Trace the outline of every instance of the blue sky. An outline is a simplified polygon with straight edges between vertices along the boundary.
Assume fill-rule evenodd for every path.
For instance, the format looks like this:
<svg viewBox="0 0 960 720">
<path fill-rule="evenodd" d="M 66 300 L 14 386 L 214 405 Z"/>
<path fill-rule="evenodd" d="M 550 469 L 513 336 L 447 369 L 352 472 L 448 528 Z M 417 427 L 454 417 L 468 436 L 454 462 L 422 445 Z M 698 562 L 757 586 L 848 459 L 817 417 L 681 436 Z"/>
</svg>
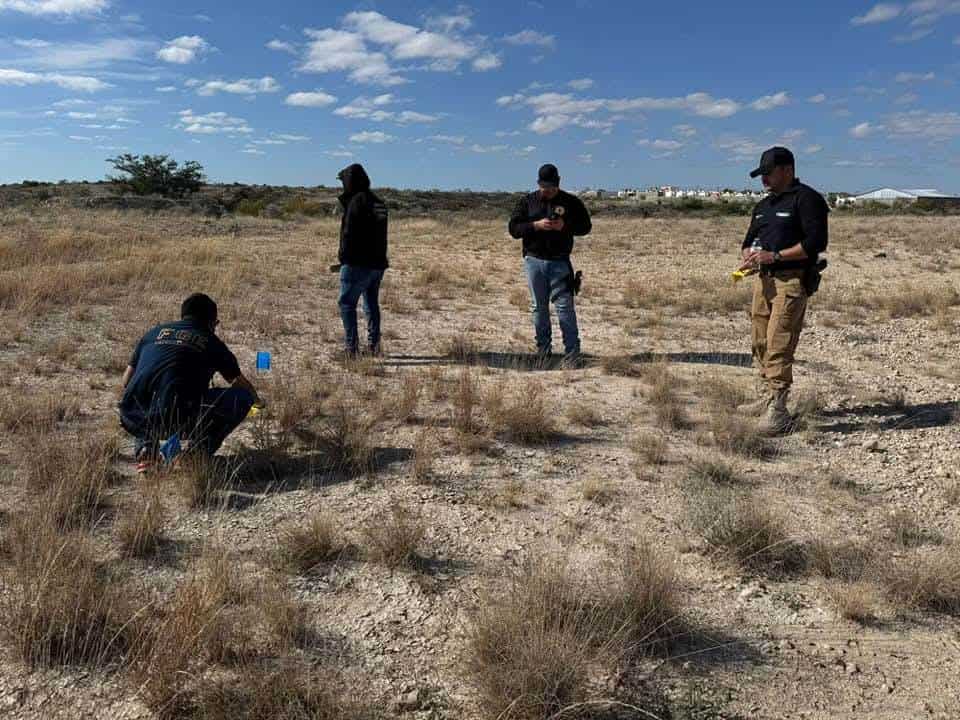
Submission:
<svg viewBox="0 0 960 720">
<path fill-rule="evenodd" d="M 123 152 L 169 154 L 180 160 L 198 159 L 214 181 L 302 185 L 335 184 L 336 170 L 354 160 L 366 164 L 376 185 L 430 188 L 519 189 L 532 185 L 539 163 L 556 162 L 568 187 L 625 187 L 664 184 L 747 187 L 761 149 L 781 141 L 796 151 L 800 177 L 826 190 L 859 190 L 882 185 L 960 191 L 960 0 L 934 0 L 878 4 L 813 0 L 788 6 L 759 2 L 650 2 L 494 0 L 482 4 L 255 0 L 155 3 L 138 0 L 0 0 L 0 181 L 102 179 L 108 168 L 104 158 Z"/>
</svg>

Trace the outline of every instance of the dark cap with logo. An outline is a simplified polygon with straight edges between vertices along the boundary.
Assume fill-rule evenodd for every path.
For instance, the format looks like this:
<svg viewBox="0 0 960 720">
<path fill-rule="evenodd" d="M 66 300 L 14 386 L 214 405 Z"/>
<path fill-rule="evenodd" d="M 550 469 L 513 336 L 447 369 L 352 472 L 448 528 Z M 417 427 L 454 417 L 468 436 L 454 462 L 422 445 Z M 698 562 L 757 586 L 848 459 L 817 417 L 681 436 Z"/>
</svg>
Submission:
<svg viewBox="0 0 960 720">
<path fill-rule="evenodd" d="M 545 164 L 539 169 L 538 178 L 538 184 L 542 187 L 558 187 L 560 183 L 560 176 L 557 167 L 552 164 Z"/>
<path fill-rule="evenodd" d="M 760 162 L 759 167 L 750 173 L 750 178 L 755 178 L 761 175 L 770 175 L 776 167 L 783 166 L 795 166 L 795 161 L 793 153 L 788 149 L 784 147 L 777 146 L 769 149 L 763 152 Z"/>
</svg>

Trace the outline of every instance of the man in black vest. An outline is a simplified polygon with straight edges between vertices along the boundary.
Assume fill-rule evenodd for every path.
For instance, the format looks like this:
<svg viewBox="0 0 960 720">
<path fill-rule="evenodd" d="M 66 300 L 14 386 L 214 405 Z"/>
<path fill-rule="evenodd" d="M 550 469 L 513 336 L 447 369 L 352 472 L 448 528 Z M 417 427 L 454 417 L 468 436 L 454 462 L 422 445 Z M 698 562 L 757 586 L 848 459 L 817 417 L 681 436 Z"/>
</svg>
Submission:
<svg viewBox="0 0 960 720">
<path fill-rule="evenodd" d="M 217 305 L 208 295 L 197 293 L 184 300 L 181 307 L 181 320 L 157 325 L 145 334 L 135 348 L 122 379 L 123 395 L 118 408 L 122 425 L 135 439 L 135 453 L 138 472 L 147 472 L 157 462 L 159 442 L 175 434 L 198 451 L 212 456 L 231 432 L 245 419 L 251 407 L 258 399 L 256 391 L 240 370 L 236 357 L 214 333 L 219 323 Z M 210 389 L 210 381 L 217 372 L 230 384 L 230 388 Z"/>
<path fill-rule="evenodd" d="M 522 240 L 522 253 L 532 300 L 532 311 L 538 355 L 545 360 L 552 355 L 552 331 L 549 305 L 552 301 L 556 308 L 564 345 L 563 367 L 574 368 L 580 365 L 580 340 L 574 300 L 575 278 L 570 259 L 575 237 L 588 235 L 592 228 L 590 216 L 580 199 L 559 189 L 560 175 L 555 165 L 547 164 L 540 168 L 538 179 L 539 190 L 529 194 L 519 200 L 509 221 L 509 231 L 512 237 Z"/>
<path fill-rule="evenodd" d="M 357 357 L 359 351 L 357 305 L 362 296 L 367 323 L 367 350 L 374 355 L 380 354 L 381 322 L 379 290 L 388 263 L 387 254 L 388 212 L 386 204 L 370 190 L 371 184 L 369 176 L 360 164 L 352 164 L 337 174 L 345 189 L 339 198 L 343 211 L 341 223 L 339 255 L 341 288 L 339 298 L 339 306 L 345 333 L 344 353 L 347 358 Z"/>
<path fill-rule="evenodd" d="M 739 407 L 742 412 L 763 416 L 759 430 L 766 434 L 779 434 L 788 430 L 792 421 L 785 404 L 793 381 L 794 356 L 803 326 L 809 296 L 817 287 L 811 281 L 818 272 L 817 263 L 828 244 L 828 206 L 822 195 L 796 178 L 794 156 L 786 147 L 774 147 L 764 152 L 758 168 L 751 173 L 751 177 L 760 176 L 769 193 L 754 209 L 751 223 L 742 245 L 743 269 L 758 269 L 751 308 L 753 357 L 763 386 L 758 400 Z"/>
</svg>

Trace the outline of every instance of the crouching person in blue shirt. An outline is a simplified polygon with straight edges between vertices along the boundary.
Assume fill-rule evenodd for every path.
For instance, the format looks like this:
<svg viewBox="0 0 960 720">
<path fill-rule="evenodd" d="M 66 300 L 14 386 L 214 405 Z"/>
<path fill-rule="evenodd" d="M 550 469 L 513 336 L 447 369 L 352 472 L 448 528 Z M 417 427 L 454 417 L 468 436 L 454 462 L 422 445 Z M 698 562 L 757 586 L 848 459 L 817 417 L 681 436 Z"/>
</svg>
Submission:
<svg viewBox="0 0 960 720">
<path fill-rule="evenodd" d="M 190 450 L 213 456 L 229 434 L 244 420 L 253 404 L 259 401 L 256 390 L 241 372 L 236 357 L 214 333 L 219 323 L 217 305 L 209 296 L 197 293 L 187 298 L 181 305 L 181 320 L 157 325 L 146 333 L 135 348 L 122 379 L 123 395 L 118 408 L 122 427 L 135 438 L 135 454 L 138 472 L 146 472 L 158 461 L 160 442 L 174 436 L 190 443 Z M 210 383 L 215 373 L 219 373 L 232 387 L 212 389 Z"/>
</svg>

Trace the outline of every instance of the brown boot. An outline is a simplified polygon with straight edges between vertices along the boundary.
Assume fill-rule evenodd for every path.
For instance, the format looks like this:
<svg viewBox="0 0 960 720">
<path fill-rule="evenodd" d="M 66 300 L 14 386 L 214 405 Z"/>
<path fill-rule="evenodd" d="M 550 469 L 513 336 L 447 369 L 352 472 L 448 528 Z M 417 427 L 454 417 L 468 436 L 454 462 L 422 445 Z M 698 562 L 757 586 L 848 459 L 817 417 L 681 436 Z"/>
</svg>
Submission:
<svg viewBox="0 0 960 720">
<path fill-rule="evenodd" d="M 758 398 L 754 400 L 737 406 L 736 411 L 741 414 L 754 417 L 758 417 L 764 414 L 771 404 L 773 397 L 769 390 L 764 389 L 759 392 Z"/>
<path fill-rule="evenodd" d="M 788 432 L 792 425 L 792 418 L 787 409 L 787 401 L 789 390 L 780 390 L 773 394 L 769 405 L 765 414 L 761 419 L 758 426 L 758 433 L 770 436 L 780 435 Z"/>
</svg>

